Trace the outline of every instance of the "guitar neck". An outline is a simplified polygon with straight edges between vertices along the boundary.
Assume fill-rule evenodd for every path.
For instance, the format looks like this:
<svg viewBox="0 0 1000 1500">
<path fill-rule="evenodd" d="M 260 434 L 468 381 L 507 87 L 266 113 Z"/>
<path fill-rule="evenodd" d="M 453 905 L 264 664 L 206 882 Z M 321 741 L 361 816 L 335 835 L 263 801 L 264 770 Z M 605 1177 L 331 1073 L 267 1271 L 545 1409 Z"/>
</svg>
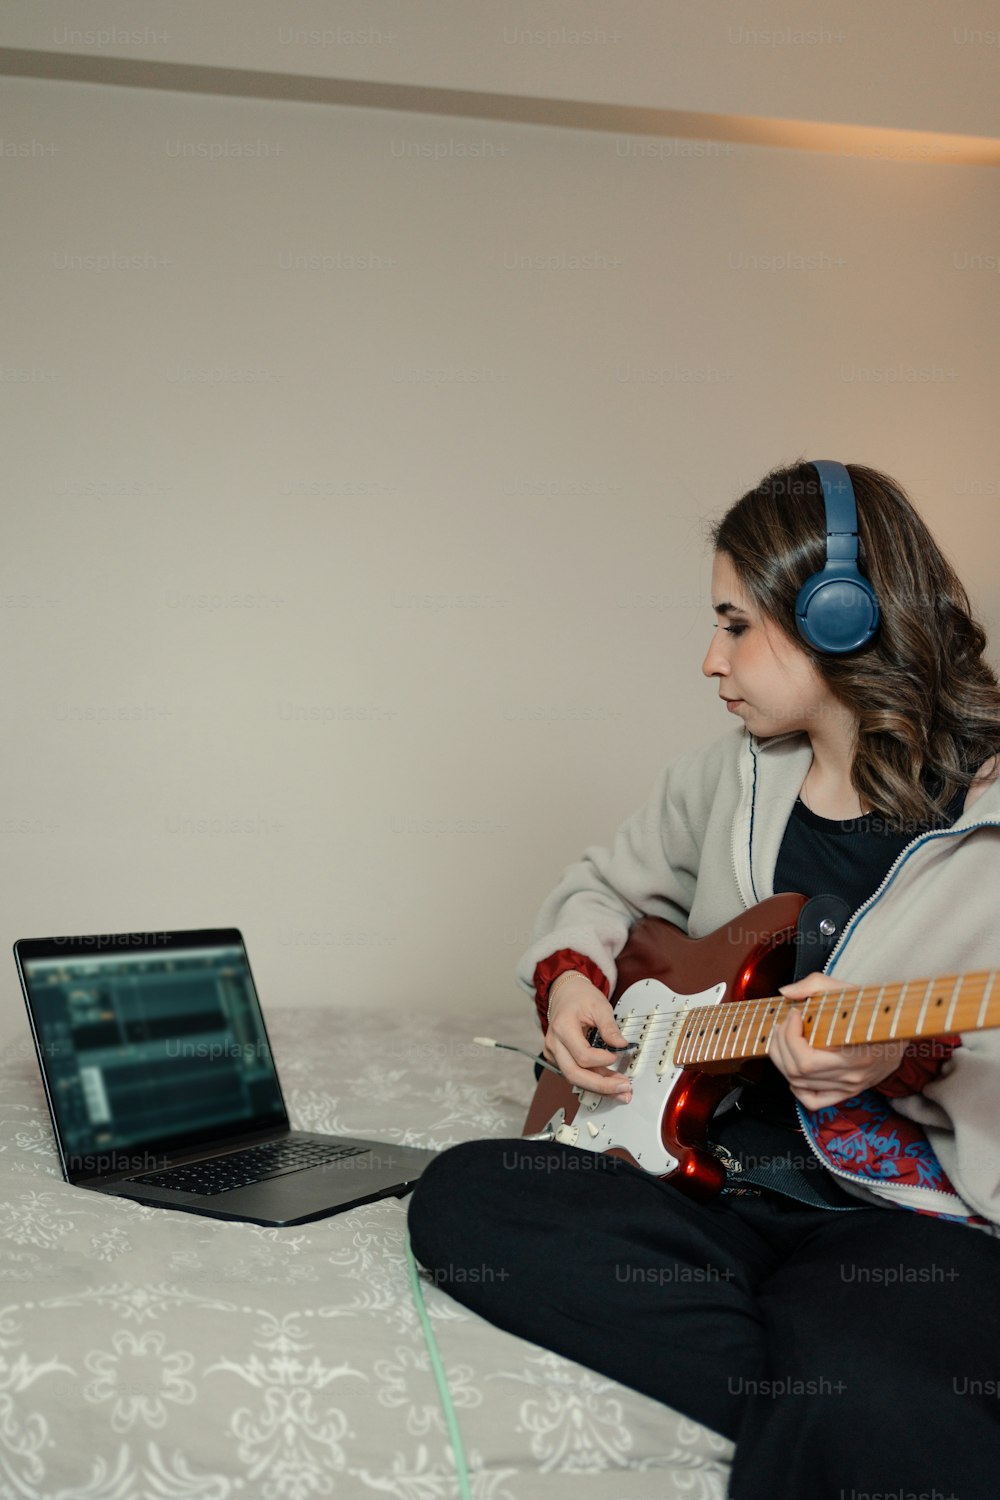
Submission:
<svg viewBox="0 0 1000 1500">
<path fill-rule="evenodd" d="M 820 1049 L 835 1049 L 862 1043 L 904 1040 L 1000 1026 L 1000 987 L 995 970 L 824 992 L 804 1001 L 791 1001 L 782 996 L 693 1008 L 681 1028 L 674 1053 L 675 1064 L 683 1066 L 764 1056 L 772 1029 L 792 1007 L 802 1010 L 804 1037 Z"/>
</svg>

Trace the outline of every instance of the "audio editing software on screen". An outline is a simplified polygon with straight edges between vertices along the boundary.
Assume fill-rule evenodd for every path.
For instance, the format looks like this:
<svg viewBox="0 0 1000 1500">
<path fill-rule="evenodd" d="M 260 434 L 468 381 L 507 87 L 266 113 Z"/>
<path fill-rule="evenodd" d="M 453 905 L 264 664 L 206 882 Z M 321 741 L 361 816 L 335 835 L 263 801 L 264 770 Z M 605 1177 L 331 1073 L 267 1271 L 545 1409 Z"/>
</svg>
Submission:
<svg viewBox="0 0 1000 1500">
<path fill-rule="evenodd" d="M 214 1133 L 282 1111 L 281 1098 L 250 975 L 241 948 L 194 948 L 167 956 L 150 953 L 33 960 L 24 966 L 53 1101 L 68 1156 L 84 1155 L 101 1149 L 122 1150 L 148 1139 Z"/>
</svg>

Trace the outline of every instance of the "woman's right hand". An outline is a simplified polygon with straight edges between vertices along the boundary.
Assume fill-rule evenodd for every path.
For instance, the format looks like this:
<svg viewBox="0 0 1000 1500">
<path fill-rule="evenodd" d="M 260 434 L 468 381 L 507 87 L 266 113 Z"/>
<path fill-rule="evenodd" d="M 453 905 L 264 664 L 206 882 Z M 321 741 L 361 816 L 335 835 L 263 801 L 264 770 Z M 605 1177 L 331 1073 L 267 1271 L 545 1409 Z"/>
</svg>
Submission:
<svg viewBox="0 0 1000 1500">
<path fill-rule="evenodd" d="M 620 1046 L 627 1044 L 607 998 L 585 975 L 577 971 L 569 971 L 557 976 L 550 987 L 548 999 L 548 1026 L 543 1043 L 543 1055 L 557 1066 L 569 1082 L 593 1092 L 622 1097 L 623 1103 L 631 1099 L 631 1084 L 609 1063 L 621 1055 L 588 1045 L 587 1036 L 595 1026 L 603 1041 Z"/>
</svg>

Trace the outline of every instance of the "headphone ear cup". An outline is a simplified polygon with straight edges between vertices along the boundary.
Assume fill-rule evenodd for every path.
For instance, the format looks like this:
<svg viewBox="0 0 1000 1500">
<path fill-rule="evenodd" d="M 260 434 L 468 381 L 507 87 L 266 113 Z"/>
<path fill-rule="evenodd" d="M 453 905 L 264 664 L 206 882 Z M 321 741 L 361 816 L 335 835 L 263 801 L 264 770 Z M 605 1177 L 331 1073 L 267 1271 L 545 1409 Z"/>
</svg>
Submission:
<svg viewBox="0 0 1000 1500">
<path fill-rule="evenodd" d="M 831 655 L 859 649 L 872 639 L 879 624 L 879 610 L 874 590 L 853 564 L 828 567 L 805 581 L 796 598 L 795 611 L 797 625 L 803 638 L 817 650 Z"/>
</svg>

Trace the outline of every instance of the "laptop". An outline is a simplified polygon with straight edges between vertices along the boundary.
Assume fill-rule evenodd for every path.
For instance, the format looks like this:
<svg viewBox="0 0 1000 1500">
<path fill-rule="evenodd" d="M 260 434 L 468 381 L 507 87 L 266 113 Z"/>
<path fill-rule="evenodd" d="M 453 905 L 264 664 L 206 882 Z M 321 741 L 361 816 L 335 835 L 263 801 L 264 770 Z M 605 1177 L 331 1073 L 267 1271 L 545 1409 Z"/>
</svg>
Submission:
<svg viewBox="0 0 1000 1500">
<path fill-rule="evenodd" d="M 411 1190 L 436 1151 L 291 1129 L 242 935 L 237 928 L 21 939 L 13 947 L 64 1176 L 70 1184 L 149 1205 L 270 1226 L 295 1225 Z"/>
</svg>

